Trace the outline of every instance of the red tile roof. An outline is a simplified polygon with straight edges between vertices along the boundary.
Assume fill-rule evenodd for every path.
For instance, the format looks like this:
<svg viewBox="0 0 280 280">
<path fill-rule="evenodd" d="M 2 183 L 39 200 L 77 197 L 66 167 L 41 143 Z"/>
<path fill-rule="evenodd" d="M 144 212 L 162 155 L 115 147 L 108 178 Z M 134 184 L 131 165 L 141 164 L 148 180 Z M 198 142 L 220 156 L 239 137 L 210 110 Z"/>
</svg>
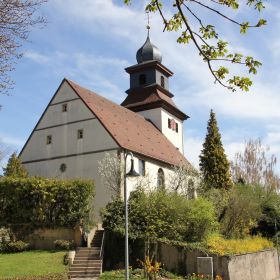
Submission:
<svg viewBox="0 0 280 280">
<path fill-rule="evenodd" d="M 140 115 L 132 111 L 112 102 L 105 98 L 89 90 L 78 85 L 70 80 L 66 80 L 72 88 L 94 114 L 109 133 L 118 144 L 121 147 L 128 150 L 148 157 L 157 160 L 173 165 L 187 165 L 191 164 L 187 160 L 173 144 L 150 122 Z"/>
</svg>

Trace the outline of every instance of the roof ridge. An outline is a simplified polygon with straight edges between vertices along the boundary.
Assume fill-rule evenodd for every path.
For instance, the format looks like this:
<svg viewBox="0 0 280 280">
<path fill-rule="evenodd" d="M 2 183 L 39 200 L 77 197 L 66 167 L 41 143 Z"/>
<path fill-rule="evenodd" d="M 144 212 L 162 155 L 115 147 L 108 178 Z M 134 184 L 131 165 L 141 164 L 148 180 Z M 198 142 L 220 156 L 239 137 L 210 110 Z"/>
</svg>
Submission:
<svg viewBox="0 0 280 280">
<path fill-rule="evenodd" d="M 71 80 L 65 78 L 66 81 L 71 84 L 74 84 L 74 86 L 78 87 L 84 90 L 88 91 L 89 94 L 97 95 L 100 98 L 104 100 L 106 100 L 106 102 L 108 102 L 114 105 L 115 106 L 121 107 L 123 109 L 128 113 L 131 114 L 137 118 L 140 118 L 144 120 L 146 119 L 142 116 L 138 114 L 137 114 L 129 109 L 114 102 L 99 94 L 89 89 L 82 86 Z M 79 93 L 78 91 L 77 93 L 75 89 L 74 89 L 77 94 L 82 98 Z"/>
<path fill-rule="evenodd" d="M 153 159 L 172 165 L 176 165 L 178 166 L 186 164 L 190 164 L 186 158 L 162 132 L 155 128 L 153 124 L 149 122 L 142 116 L 86 88 L 81 86 L 74 82 L 68 79 L 65 79 L 70 86 L 94 115 L 95 115 L 104 128 L 111 136 L 119 146 L 123 148 Z M 122 125 L 124 123 L 127 125 Z"/>
</svg>

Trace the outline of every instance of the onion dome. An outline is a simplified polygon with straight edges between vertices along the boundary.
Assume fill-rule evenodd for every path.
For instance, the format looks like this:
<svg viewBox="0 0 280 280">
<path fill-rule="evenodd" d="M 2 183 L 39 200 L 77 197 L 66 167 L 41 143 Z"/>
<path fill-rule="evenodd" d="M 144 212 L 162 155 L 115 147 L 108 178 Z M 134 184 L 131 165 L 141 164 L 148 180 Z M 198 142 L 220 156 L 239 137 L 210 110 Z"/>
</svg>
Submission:
<svg viewBox="0 0 280 280">
<path fill-rule="evenodd" d="M 136 57 L 138 64 L 149 61 L 153 61 L 151 60 L 157 61 L 161 63 L 162 59 L 162 55 L 160 51 L 156 46 L 152 44 L 148 34 L 148 36 L 145 43 L 144 44 L 137 52 Z"/>
</svg>

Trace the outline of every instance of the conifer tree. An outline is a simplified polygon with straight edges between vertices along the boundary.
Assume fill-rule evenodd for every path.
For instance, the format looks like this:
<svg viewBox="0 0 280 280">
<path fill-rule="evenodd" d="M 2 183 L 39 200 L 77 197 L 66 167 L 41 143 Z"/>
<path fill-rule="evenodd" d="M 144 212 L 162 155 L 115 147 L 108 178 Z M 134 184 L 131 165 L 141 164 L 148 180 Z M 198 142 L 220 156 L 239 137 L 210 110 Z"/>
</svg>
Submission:
<svg viewBox="0 0 280 280">
<path fill-rule="evenodd" d="M 211 110 L 207 128 L 207 133 L 200 156 L 200 167 L 206 190 L 212 188 L 222 189 L 230 189 L 233 183 L 231 179 L 230 170 L 230 165 L 226 157 L 222 143 L 221 139 L 221 135 L 219 131 L 216 118 L 215 113 Z"/>
<path fill-rule="evenodd" d="M 24 166 L 22 164 L 20 160 L 17 156 L 16 153 L 13 153 L 9 159 L 7 164 L 6 168 L 3 168 L 4 174 L 4 176 L 11 177 L 28 177 L 28 173 Z"/>
</svg>

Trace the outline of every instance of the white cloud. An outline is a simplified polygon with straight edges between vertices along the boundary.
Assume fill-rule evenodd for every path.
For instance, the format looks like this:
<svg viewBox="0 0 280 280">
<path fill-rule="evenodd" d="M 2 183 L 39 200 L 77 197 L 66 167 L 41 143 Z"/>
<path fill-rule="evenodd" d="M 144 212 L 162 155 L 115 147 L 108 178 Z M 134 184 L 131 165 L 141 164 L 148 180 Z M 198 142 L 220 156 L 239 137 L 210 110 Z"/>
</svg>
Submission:
<svg viewBox="0 0 280 280">
<path fill-rule="evenodd" d="M 31 60 L 36 63 L 43 64 L 43 66 L 50 70 L 49 74 L 55 73 L 59 78 L 66 77 L 81 83 L 81 85 L 88 86 L 93 90 L 103 94 L 108 98 L 117 102 L 121 101 L 120 89 L 117 83 L 117 77 L 121 75 L 124 67 L 129 63 L 125 60 L 112 57 L 94 56 L 96 55 L 81 53 L 64 53 L 56 51 L 55 52 L 46 54 L 33 51 L 28 51 L 24 58 Z M 113 71 L 115 75 L 111 75 Z"/>
<path fill-rule="evenodd" d="M 29 59 L 37 63 L 42 64 L 48 64 L 50 62 L 50 58 L 48 56 L 40 54 L 40 53 L 33 51 L 30 50 L 28 51 L 24 54 L 24 57 Z"/>
<path fill-rule="evenodd" d="M 21 147 L 22 147 L 25 142 L 23 139 L 22 139 L 7 135 L 0 135 L 0 144 L 2 143 L 3 146 L 7 148 L 4 149 L 7 149 L 9 151 L 13 149 L 17 149 Z"/>
<path fill-rule="evenodd" d="M 157 16 L 153 14 L 151 36 L 152 42 L 160 48 L 163 54 L 163 63 L 175 73 L 175 78 L 170 81 L 171 89 L 174 93 L 177 104 L 184 111 L 191 109 L 195 114 L 196 119 L 201 118 L 201 113 L 213 108 L 221 121 L 225 118 L 230 119 L 232 124 L 233 120 L 243 121 L 243 125 L 238 129 L 227 127 L 223 136 L 224 146 L 230 160 L 238 150 L 242 149 L 245 140 L 248 136 L 255 137 L 254 131 L 246 125 L 248 121 L 259 122 L 262 127 L 263 139 L 275 153 L 280 153 L 279 131 L 268 126 L 280 121 L 280 97 L 279 93 L 280 81 L 277 68 L 264 67 L 255 79 L 254 85 L 250 93 L 231 93 L 217 85 L 213 85 L 213 79 L 205 63 L 202 62 L 194 47 L 180 45 L 176 43 L 177 34 L 169 33 L 162 34 L 162 20 Z M 98 38 L 96 34 L 108 38 L 113 46 L 103 46 L 113 51 L 109 58 L 85 53 L 78 53 L 70 54 L 54 53 L 49 56 L 41 53 L 29 52 L 27 58 L 47 65 L 60 76 L 69 76 L 74 79 L 82 80 L 93 89 L 116 101 L 120 100 L 122 92 L 118 83 L 107 70 L 109 66 L 113 67 L 117 77 L 124 77 L 123 67 L 132 64 L 125 60 L 115 58 L 114 42 L 121 43 L 124 50 L 137 50 L 145 40 L 145 16 L 143 9 L 133 8 L 115 4 L 112 0 L 87 0 L 81 1 L 69 0 L 65 9 L 65 0 L 53 0 L 49 4 L 56 17 L 74 28 L 78 28 L 92 35 L 93 44 Z M 229 42 L 240 42 L 238 49 L 242 52 L 256 56 L 262 56 L 266 59 L 265 64 L 277 65 L 277 60 L 270 61 L 270 55 L 274 55 L 274 59 L 279 58 L 280 54 L 278 50 L 280 46 L 279 40 L 275 33 L 276 28 L 268 26 L 267 33 L 269 37 L 268 41 L 270 53 L 262 54 L 267 50 L 258 48 L 255 43 L 245 48 L 242 37 L 238 39 L 230 29 L 222 29 L 227 32 L 224 37 L 229 38 Z M 196 127 L 192 134 L 186 126 L 185 151 L 186 157 L 198 168 L 198 156 L 202 147 L 202 137 L 196 135 L 201 135 L 201 127 Z M 274 14 L 280 27 L 280 11 L 270 4 L 268 8 L 268 15 Z M 261 45 L 267 42 L 260 42 Z"/>
<path fill-rule="evenodd" d="M 63 20 L 68 20 L 72 24 L 78 25 L 81 28 L 91 33 L 101 33 L 105 36 L 111 36 L 108 34 L 113 34 L 122 37 L 131 39 L 131 30 L 137 30 L 144 18 L 144 12 L 141 14 L 124 5 L 117 5 L 111 0 L 94 0 L 96 1 L 88 0 L 84 0 L 83 2 L 75 0 L 67 0 L 67 8 L 65 8 L 65 0 L 53 0 L 51 3 L 53 11 L 58 11 L 64 15 Z"/>
</svg>

